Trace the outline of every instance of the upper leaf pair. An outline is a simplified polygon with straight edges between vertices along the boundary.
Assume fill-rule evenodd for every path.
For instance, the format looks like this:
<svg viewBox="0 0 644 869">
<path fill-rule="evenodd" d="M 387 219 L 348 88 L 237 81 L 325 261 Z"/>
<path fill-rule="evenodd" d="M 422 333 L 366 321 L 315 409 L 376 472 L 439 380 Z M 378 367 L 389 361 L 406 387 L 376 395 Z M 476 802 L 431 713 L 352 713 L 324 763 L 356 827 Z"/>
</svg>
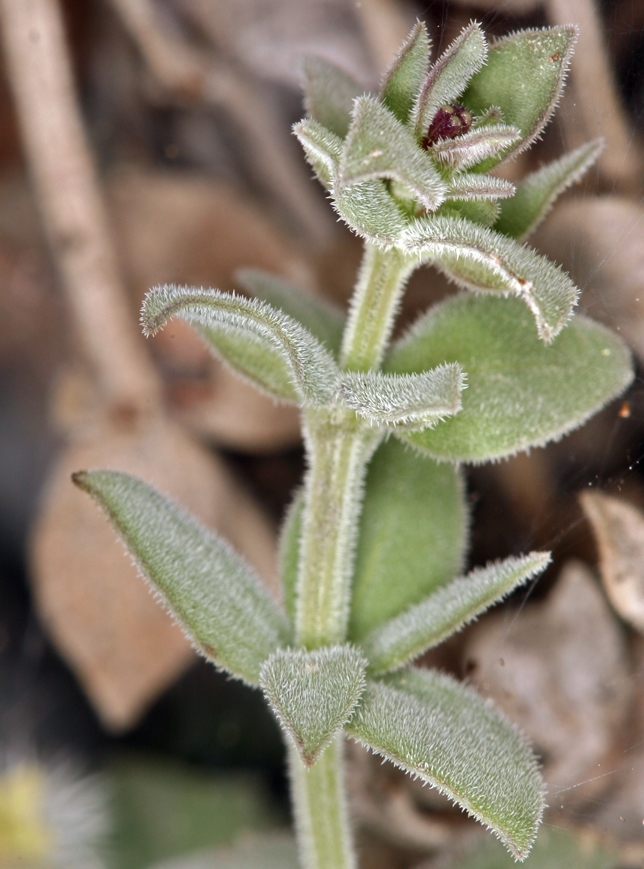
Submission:
<svg viewBox="0 0 644 869">
<path fill-rule="evenodd" d="M 278 400 L 293 402 L 301 406 L 321 406 L 341 403 L 371 424 L 420 432 L 460 410 L 464 378 L 458 362 L 436 366 L 434 370 L 402 375 L 373 372 L 341 372 L 333 356 L 320 339 L 324 338 L 337 347 L 343 316 L 321 300 L 307 300 L 286 284 L 257 272 L 245 275 L 246 283 L 308 320 L 320 338 L 307 329 L 299 320 L 266 302 L 209 290 L 165 286 L 148 293 L 141 312 L 145 334 L 153 334 L 171 317 L 181 317 L 196 326 L 213 350 L 239 373 Z"/>
</svg>

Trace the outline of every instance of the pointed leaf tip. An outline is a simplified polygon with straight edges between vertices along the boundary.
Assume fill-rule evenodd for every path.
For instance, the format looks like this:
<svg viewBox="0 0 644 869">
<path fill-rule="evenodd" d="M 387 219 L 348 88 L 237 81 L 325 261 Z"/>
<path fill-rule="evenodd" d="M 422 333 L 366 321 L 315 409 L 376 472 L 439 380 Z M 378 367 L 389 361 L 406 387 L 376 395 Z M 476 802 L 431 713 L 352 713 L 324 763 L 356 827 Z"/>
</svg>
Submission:
<svg viewBox="0 0 644 869">
<path fill-rule="evenodd" d="M 369 660 L 369 669 L 375 673 L 395 670 L 437 645 L 478 617 L 494 604 L 499 602 L 515 589 L 543 571 L 551 561 L 549 552 L 533 552 L 527 555 L 495 562 L 452 581 L 434 592 L 418 604 L 374 630 L 363 642 L 362 646 Z"/>
<path fill-rule="evenodd" d="M 351 716 L 365 687 L 366 660 L 354 646 L 329 646 L 314 651 L 280 649 L 264 662 L 261 669 L 261 684 L 270 705 L 298 751 L 304 764 L 311 767 Z"/>
<path fill-rule="evenodd" d="M 193 640 L 197 649 L 216 664 L 251 685 L 258 685 L 260 664 L 280 646 L 290 642 L 291 632 L 286 620 L 255 573 L 228 544 L 151 486 L 128 474 L 106 470 L 76 472 L 72 478 L 75 484 L 94 499 L 121 537 L 140 570 Z"/>
<path fill-rule="evenodd" d="M 381 89 L 381 98 L 385 104 L 402 123 L 407 123 L 415 101 L 426 77 L 429 63 L 430 41 L 426 28 L 422 21 L 418 21 L 403 44 L 396 58 L 385 75 Z"/>
<path fill-rule="evenodd" d="M 471 690 L 448 676 L 433 671 L 412 668 L 377 680 L 369 680 L 361 701 L 347 728 L 349 735 L 407 772 L 441 791 L 496 834 L 516 859 L 525 860 L 536 837 L 544 806 L 544 786 L 536 760 L 526 740 L 505 718 L 501 713 Z"/>
<path fill-rule="evenodd" d="M 312 56 L 305 59 L 303 67 L 304 79 L 305 108 L 308 115 L 320 124 L 342 139 L 346 136 L 349 126 L 352 107 L 354 98 L 364 91 L 358 83 L 349 73 L 321 57 Z"/>
</svg>

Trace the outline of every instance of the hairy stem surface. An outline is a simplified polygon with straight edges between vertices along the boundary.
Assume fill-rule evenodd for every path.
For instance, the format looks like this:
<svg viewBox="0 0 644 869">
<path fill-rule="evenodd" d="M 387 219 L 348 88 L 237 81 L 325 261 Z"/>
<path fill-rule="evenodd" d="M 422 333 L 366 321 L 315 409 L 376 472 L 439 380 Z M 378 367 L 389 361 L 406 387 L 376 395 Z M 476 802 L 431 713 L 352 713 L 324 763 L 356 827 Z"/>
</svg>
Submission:
<svg viewBox="0 0 644 869">
<path fill-rule="evenodd" d="M 343 739 L 341 734 L 327 749 L 315 765 L 310 770 L 304 766 L 295 748 L 291 747 L 289 753 L 290 776 L 300 859 L 304 869 L 355 869 L 356 862 L 350 828 L 344 790 L 342 755 Z"/>
<path fill-rule="evenodd" d="M 367 465 L 382 436 L 382 431 L 358 419 L 352 411 L 325 408 L 308 410 L 305 415 L 305 434 L 309 468 L 305 483 L 305 497 L 296 601 L 296 635 L 298 644 L 310 649 L 346 641 L 349 616 L 354 554 L 363 497 L 363 486 Z M 307 771 L 293 749 L 290 758 L 292 792 L 300 854 L 305 869 L 354 869 L 356 862 L 350 837 L 344 793 L 341 752 L 342 737 L 338 737 L 312 769 Z M 392 330 L 404 284 L 417 262 L 394 249 L 387 252 L 368 243 L 343 341 L 341 363 L 348 370 L 366 370 L 379 367 Z"/>
<path fill-rule="evenodd" d="M 418 262 L 395 249 L 385 250 L 367 242 L 364 256 L 345 331 L 341 354 L 341 364 L 345 369 L 363 371 L 379 367 L 392 330 L 400 299 L 406 281 Z"/>
</svg>

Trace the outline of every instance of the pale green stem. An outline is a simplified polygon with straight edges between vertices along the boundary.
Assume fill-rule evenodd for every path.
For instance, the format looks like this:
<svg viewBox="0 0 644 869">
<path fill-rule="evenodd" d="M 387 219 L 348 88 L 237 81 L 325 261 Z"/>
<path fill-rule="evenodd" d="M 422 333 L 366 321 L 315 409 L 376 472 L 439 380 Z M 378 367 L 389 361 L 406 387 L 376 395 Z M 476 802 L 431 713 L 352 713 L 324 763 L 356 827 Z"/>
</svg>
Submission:
<svg viewBox="0 0 644 869">
<path fill-rule="evenodd" d="M 365 253 L 344 334 L 340 364 L 347 370 L 364 371 L 379 367 L 389 340 L 405 282 L 418 262 L 396 249 L 385 250 L 367 242 Z"/>
<path fill-rule="evenodd" d="M 296 638 L 299 645 L 311 649 L 346 641 L 349 617 L 354 553 L 362 505 L 364 480 L 368 462 L 382 437 L 382 431 L 370 426 L 347 409 L 327 408 L 306 409 L 304 424 L 309 467 L 306 482 L 296 599 Z M 291 751 L 290 768 L 298 841 L 304 869 L 354 869 L 356 862 L 350 838 L 340 758 L 342 736 L 338 738 L 308 772 L 295 751 Z M 344 337 L 341 362 L 346 369 L 367 370 L 380 366 L 390 336 L 405 281 L 417 263 L 396 250 L 384 251 L 368 243 Z"/>
<path fill-rule="evenodd" d="M 345 797 L 342 760 L 343 736 L 339 735 L 311 769 L 307 769 L 302 762 L 297 751 L 291 746 L 289 753 L 290 776 L 300 859 L 303 869 L 355 869 L 356 863 Z"/>
<path fill-rule="evenodd" d="M 345 641 L 348 624 L 353 561 L 366 465 L 382 435 L 377 429 L 372 429 L 351 414 L 338 411 L 339 419 L 333 419 L 333 410 L 311 410 L 306 414 L 305 431 L 310 465 L 306 480 L 305 500 L 296 601 L 296 634 L 298 643 L 310 649 Z"/>
</svg>

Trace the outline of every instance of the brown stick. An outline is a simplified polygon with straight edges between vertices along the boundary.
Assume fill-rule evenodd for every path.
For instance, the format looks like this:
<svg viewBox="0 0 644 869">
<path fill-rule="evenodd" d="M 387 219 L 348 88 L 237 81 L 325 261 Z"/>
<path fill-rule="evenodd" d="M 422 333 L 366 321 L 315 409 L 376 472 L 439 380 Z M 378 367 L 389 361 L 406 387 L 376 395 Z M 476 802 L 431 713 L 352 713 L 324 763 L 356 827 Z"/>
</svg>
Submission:
<svg viewBox="0 0 644 869">
<path fill-rule="evenodd" d="M 109 402 L 142 408 L 159 400 L 160 386 L 154 369 L 135 331 L 135 321 L 127 304 L 112 245 L 105 211 L 75 92 L 71 67 L 58 0 L 0 0 L 0 15 L 4 52 L 31 176 L 51 249 L 73 314 L 84 352 L 93 366 L 102 392 Z"/>
</svg>

